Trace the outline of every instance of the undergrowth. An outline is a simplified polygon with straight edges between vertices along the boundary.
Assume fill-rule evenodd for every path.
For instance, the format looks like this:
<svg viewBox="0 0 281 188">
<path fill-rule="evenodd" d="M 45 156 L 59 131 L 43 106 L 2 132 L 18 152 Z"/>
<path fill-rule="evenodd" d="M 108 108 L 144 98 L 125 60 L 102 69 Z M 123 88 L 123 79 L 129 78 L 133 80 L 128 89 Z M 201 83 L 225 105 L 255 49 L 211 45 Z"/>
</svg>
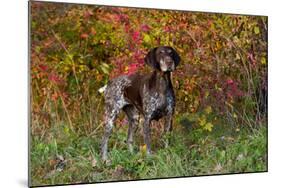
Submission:
<svg viewBox="0 0 281 188">
<path fill-rule="evenodd" d="M 249 172 L 260 172 L 267 171 L 267 128 L 263 125 L 253 129 L 240 127 L 240 128 L 230 126 L 226 124 L 216 125 L 214 129 L 210 132 L 199 129 L 195 125 L 188 121 L 187 116 L 180 116 L 176 120 L 173 132 L 170 137 L 170 144 L 166 149 L 163 145 L 163 140 L 160 132 L 152 128 L 152 140 L 153 154 L 147 157 L 144 152 L 141 125 L 135 136 L 134 153 L 130 153 L 127 147 L 126 140 L 127 126 L 116 127 L 109 142 L 109 154 L 110 162 L 105 164 L 100 159 L 99 151 L 101 136 L 97 135 L 77 135 L 66 129 L 63 122 L 55 126 L 44 137 L 36 136 L 32 136 L 31 155 L 31 173 L 33 186 L 39 185 L 90 182 L 97 182 L 140 179 L 162 178 L 184 176 L 192 176 Z"/>
</svg>

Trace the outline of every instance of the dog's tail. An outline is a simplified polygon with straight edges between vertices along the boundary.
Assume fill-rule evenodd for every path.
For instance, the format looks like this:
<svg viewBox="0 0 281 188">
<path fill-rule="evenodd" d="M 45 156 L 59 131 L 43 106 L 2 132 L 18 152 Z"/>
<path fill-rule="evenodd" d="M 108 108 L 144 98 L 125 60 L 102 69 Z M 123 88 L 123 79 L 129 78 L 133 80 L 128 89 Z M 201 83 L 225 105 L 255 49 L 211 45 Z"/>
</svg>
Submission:
<svg viewBox="0 0 281 188">
<path fill-rule="evenodd" d="M 104 93 L 105 89 L 106 91 L 107 85 L 104 85 L 104 86 L 98 89 L 98 91 L 100 94 Z"/>
</svg>

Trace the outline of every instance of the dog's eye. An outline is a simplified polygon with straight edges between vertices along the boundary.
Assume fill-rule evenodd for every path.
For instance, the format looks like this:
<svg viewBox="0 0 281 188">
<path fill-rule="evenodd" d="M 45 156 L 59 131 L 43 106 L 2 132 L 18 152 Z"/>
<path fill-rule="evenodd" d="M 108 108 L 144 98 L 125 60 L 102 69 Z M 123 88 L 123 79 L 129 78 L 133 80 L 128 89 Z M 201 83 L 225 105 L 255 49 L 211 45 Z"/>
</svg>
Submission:
<svg viewBox="0 0 281 188">
<path fill-rule="evenodd" d="M 167 51 L 170 55 L 172 52 L 172 50 L 170 49 Z"/>
<path fill-rule="evenodd" d="M 165 53 L 165 51 L 163 50 L 161 50 L 160 53 Z"/>
</svg>

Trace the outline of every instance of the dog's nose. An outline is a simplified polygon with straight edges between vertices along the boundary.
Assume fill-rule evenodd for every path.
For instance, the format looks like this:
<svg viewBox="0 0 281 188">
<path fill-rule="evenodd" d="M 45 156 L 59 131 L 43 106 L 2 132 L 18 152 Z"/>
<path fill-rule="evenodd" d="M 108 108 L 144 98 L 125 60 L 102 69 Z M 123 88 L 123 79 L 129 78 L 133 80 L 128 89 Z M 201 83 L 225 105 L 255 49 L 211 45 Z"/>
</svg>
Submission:
<svg viewBox="0 0 281 188">
<path fill-rule="evenodd" d="M 176 68 L 172 65 L 173 66 L 168 67 L 168 71 L 174 71 L 175 69 Z"/>
<path fill-rule="evenodd" d="M 169 57 L 165 57 L 165 62 L 168 63 L 173 63 L 173 59 L 172 58 L 168 56 Z"/>
<path fill-rule="evenodd" d="M 174 71 L 175 69 L 175 67 L 174 62 L 171 62 L 168 67 L 168 71 Z"/>
</svg>

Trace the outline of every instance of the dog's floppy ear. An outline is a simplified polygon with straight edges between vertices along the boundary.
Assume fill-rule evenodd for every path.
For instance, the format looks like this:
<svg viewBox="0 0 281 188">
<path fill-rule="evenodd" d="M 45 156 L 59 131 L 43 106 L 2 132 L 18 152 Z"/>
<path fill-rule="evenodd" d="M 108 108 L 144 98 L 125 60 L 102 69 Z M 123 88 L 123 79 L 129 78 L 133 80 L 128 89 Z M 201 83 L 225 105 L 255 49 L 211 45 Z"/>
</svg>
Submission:
<svg viewBox="0 0 281 188">
<path fill-rule="evenodd" d="M 180 64 L 181 59 L 178 53 L 173 49 L 173 59 L 175 63 L 175 66 L 178 66 L 179 62 Z"/>
<path fill-rule="evenodd" d="M 148 53 L 144 59 L 146 64 L 147 64 L 155 69 L 160 69 L 160 66 L 158 62 L 157 63 L 156 54 L 157 47 L 152 49 L 148 52 Z"/>
</svg>

